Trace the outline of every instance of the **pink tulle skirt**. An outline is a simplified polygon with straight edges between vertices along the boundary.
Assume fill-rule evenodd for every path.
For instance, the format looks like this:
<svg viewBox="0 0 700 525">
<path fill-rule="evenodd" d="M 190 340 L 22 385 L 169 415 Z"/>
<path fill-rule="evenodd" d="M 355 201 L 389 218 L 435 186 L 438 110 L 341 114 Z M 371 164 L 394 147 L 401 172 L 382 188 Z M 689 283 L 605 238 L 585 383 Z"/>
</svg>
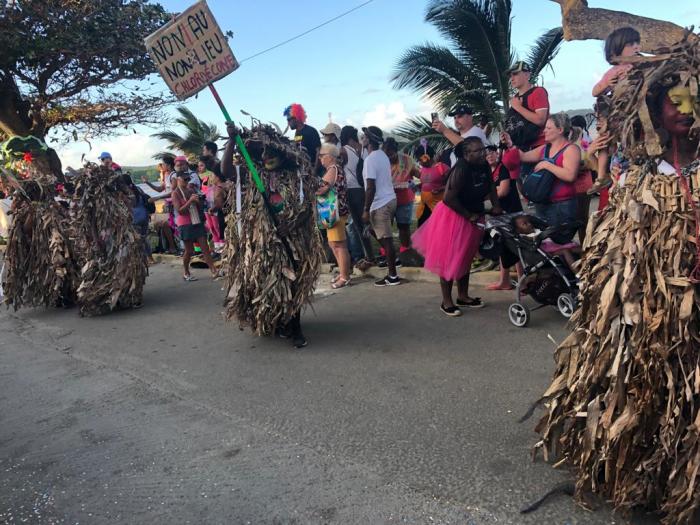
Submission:
<svg viewBox="0 0 700 525">
<path fill-rule="evenodd" d="M 483 235 L 483 230 L 448 207 L 443 201 L 436 205 L 430 217 L 412 236 L 412 245 L 425 259 L 424 267 L 446 280 L 455 280 L 463 277 L 469 272 L 473 259 L 477 252 Z"/>
</svg>

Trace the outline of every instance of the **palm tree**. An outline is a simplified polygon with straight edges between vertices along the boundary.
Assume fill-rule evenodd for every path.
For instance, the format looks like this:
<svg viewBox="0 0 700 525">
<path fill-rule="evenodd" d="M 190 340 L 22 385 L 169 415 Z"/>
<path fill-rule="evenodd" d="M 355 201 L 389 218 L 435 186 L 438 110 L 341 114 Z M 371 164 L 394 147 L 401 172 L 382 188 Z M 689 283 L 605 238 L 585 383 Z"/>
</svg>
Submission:
<svg viewBox="0 0 700 525">
<path fill-rule="evenodd" d="M 500 122 L 508 109 L 511 92 L 507 71 L 518 57 L 511 45 L 512 4 L 510 0 L 431 0 L 424 19 L 435 26 L 443 37 L 450 43 L 450 47 L 429 43 L 410 47 L 400 58 L 391 79 L 397 89 L 408 88 L 421 93 L 435 104 L 437 109 L 447 113 L 459 100 L 468 103 L 478 112 L 487 115 L 493 122 Z M 563 33 L 560 27 L 549 30 L 539 37 L 531 48 L 526 59 L 531 68 L 533 82 L 545 67 L 551 64 L 563 39 Z M 427 119 L 411 119 L 395 132 L 405 141 L 415 143 L 422 136 L 426 136 L 437 144 L 442 144 L 441 136 L 434 133 Z"/>
<path fill-rule="evenodd" d="M 180 116 L 175 119 L 176 123 L 181 125 L 184 129 L 184 134 L 181 135 L 171 129 L 168 129 L 152 134 L 152 136 L 164 140 L 170 144 L 170 148 L 181 152 L 188 156 L 197 158 L 200 156 L 204 142 L 211 141 L 216 141 L 221 138 L 216 126 L 205 122 L 199 119 L 186 107 L 181 106 L 177 108 Z M 159 160 L 165 155 L 170 155 L 166 152 L 161 152 L 152 157 Z"/>
</svg>

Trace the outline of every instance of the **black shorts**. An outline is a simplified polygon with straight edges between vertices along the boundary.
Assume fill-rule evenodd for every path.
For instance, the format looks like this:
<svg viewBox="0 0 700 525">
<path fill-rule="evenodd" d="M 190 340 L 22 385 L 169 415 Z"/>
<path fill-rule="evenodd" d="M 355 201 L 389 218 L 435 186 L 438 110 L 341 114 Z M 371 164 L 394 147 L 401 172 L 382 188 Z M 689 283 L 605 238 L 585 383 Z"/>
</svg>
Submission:
<svg viewBox="0 0 700 525">
<path fill-rule="evenodd" d="M 193 225 L 186 225 L 178 227 L 181 241 L 195 241 L 202 237 L 206 237 L 206 231 L 204 225 L 201 223 Z"/>
</svg>

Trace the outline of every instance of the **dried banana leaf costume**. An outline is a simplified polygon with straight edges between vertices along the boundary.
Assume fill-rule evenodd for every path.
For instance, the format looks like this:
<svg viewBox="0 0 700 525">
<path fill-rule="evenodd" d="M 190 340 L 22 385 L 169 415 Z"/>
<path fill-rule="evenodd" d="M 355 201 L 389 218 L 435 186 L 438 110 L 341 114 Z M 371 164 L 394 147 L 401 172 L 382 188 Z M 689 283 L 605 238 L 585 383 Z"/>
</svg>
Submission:
<svg viewBox="0 0 700 525">
<path fill-rule="evenodd" d="M 120 180 L 121 175 L 108 168 L 89 165 L 77 178 L 75 192 L 77 201 L 73 207 L 76 236 L 75 247 L 80 269 L 80 282 L 76 293 L 81 315 L 91 316 L 104 314 L 118 307 L 127 308 L 140 305 L 147 272 L 146 259 L 141 238 L 132 223 L 132 213 L 127 196 L 129 191 Z"/>
<path fill-rule="evenodd" d="M 2 285 L 5 303 L 16 311 L 23 307 L 49 307 L 73 304 L 78 277 L 71 246 L 68 210 L 55 201 L 55 180 L 53 175 L 42 176 L 33 171 L 31 180 L 12 181 L 16 189 L 13 196 L 12 221 L 5 258 L 5 273 Z"/>
<path fill-rule="evenodd" d="M 545 458 L 572 467 L 576 477 L 576 499 L 584 505 L 587 493 L 597 493 L 623 512 L 639 506 L 661 514 L 665 524 L 698 523 L 696 514 L 700 501 L 700 307 L 698 292 L 698 215 L 694 210 L 700 196 L 700 164 L 697 160 L 671 174 L 662 174 L 658 163 L 669 147 L 652 122 L 654 93 L 673 85 L 687 86 L 696 98 L 700 69 L 700 49 L 696 43 L 685 42 L 646 58 L 636 58 L 634 68 L 612 95 L 610 129 L 635 164 L 628 172 L 623 186 L 612 191 L 609 206 L 595 216 L 590 223 L 581 270 L 581 304 L 571 321 L 573 331 L 555 352 L 556 373 L 542 399 L 548 410 L 535 429 L 543 436 L 534 451 L 543 450 Z M 695 106 L 694 132 L 700 125 L 700 116 Z"/>
<path fill-rule="evenodd" d="M 297 319 L 303 306 L 311 301 L 319 273 L 323 251 L 315 218 L 315 195 L 319 182 L 312 169 L 308 155 L 300 150 L 298 146 L 279 134 L 270 126 L 259 125 L 241 134 L 268 192 L 271 204 L 275 211 L 276 225 L 246 170 L 240 169 L 247 179 L 240 215 L 233 206 L 227 218 L 226 236 L 227 246 L 224 264 L 228 274 L 226 289 L 225 314 L 227 319 L 237 318 L 241 326 L 248 325 L 257 335 L 268 335 Z M 263 159 L 276 157 L 278 162 L 264 163 Z"/>
</svg>

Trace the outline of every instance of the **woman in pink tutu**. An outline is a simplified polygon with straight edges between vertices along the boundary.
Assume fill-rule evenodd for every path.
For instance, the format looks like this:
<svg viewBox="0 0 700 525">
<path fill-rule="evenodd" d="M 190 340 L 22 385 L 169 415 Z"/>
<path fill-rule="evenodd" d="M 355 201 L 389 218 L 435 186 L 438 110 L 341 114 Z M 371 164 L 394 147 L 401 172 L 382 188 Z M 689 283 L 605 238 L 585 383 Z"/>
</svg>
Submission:
<svg viewBox="0 0 700 525">
<path fill-rule="evenodd" d="M 469 274 L 472 261 L 478 250 L 483 232 L 477 223 L 483 220 L 484 209 L 484 200 L 488 197 L 492 205 L 492 214 L 502 213 L 489 167 L 485 160 L 483 142 L 477 137 L 469 137 L 455 147 L 455 154 L 458 161 L 450 171 L 443 201 L 437 204 L 431 216 L 412 236 L 413 245 L 425 258 L 424 267 L 439 276 L 442 295 L 441 311 L 450 317 L 462 315 L 459 307 L 480 308 L 485 305 L 480 298 L 468 296 Z M 453 280 L 457 280 L 457 301 L 452 300 Z"/>
</svg>

